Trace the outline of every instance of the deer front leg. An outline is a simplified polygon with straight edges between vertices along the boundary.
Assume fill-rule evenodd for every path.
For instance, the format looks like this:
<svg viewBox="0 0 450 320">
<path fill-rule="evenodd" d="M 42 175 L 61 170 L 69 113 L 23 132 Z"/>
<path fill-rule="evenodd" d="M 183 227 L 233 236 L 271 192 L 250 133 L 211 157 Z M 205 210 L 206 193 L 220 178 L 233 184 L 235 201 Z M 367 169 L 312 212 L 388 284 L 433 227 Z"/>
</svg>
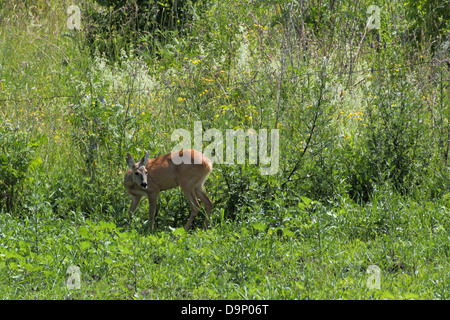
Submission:
<svg viewBox="0 0 450 320">
<path fill-rule="evenodd" d="M 149 203 L 149 214 L 150 224 L 151 230 L 154 230 L 154 224 L 156 208 L 157 203 L 157 199 L 158 193 L 152 193 L 148 195 Z"/>
<path fill-rule="evenodd" d="M 142 196 L 138 196 L 132 195 L 132 201 L 129 210 L 129 215 L 130 219 L 131 219 L 137 207 L 140 202 Z"/>
</svg>

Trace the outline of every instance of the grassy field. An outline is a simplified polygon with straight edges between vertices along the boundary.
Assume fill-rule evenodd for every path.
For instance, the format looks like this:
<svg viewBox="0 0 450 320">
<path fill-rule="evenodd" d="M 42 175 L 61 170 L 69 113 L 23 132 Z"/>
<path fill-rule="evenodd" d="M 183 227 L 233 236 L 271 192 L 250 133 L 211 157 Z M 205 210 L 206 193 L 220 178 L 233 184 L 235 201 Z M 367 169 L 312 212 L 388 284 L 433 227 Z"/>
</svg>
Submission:
<svg viewBox="0 0 450 320">
<path fill-rule="evenodd" d="M 186 233 L 183 228 L 149 234 L 141 231 L 141 220 L 136 221 L 137 227 L 121 228 L 105 219 L 94 222 L 77 215 L 63 220 L 48 214 L 38 214 L 20 221 L 6 214 L 2 215 L 2 252 L 1 297 L 7 299 L 246 299 L 448 299 L 449 240 L 445 227 L 450 222 L 444 207 L 430 203 L 423 205 L 400 202 L 395 209 L 372 208 L 368 211 L 347 205 L 342 209 L 322 212 L 323 216 L 313 223 L 288 230 L 269 228 L 264 229 L 257 225 L 231 223 L 226 221 L 215 221 L 211 230 Z M 398 215 L 403 221 L 402 226 L 388 232 L 367 226 L 367 221 L 375 220 L 377 210 L 380 215 Z M 381 269 L 379 289 L 368 287 L 368 265 L 377 265 Z M 67 284 L 71 275 L 66 273 L 70 265 L 79 265 L 80 271 L 79 289 L 69 290 Z"/>
<path fill-rule="evenodd" d="M 120 11 L 100 5 L 109 1 L 0 1 L 0 298 L 10 299 L 450 299 L 450 195 L 448 155 L 450 150 L 449 51 L 448 1 L 378 1 L 379 17 L 367 1 L 298 2 L 294 1 L 180 1 L 178 9 L 169 1 L 154 14 L 160 25 L 143 24 L 150 10 L 133 11 L 134 5 Z M 279 169 L 271 175 L 261 175 L 262 156 L 256 165 L 249 160 L 250 149 L 243 164 L 216 164 L 204 187 L 214 204 L 210 229 L 202 230 L 204 215 L 201 211 L 188 233 L 183 228 L 189 213 L 187 202 L 178 188 L 159 195 L 155 231 L 149 231 L 148 202 L 143 200 L 131 221 L 126 213 L 131 202 L 122 184 L 127 167 L 124 157 L 128 151 L 137 159 L 148 149 L 154 157 L 170 152 L 179 141 L 172 132 L 184 128 L 194 137 L 195 123 L 201 122 L 202 130 L 217 129 L 224 135 L 229 129 L 279 130 Z M 75 12 L 66 12 L 71 4 L 79 5 L 81 29 L 68 29 L 67 21 Z M 212 143 L 204 137 L 200 147 L 204 150 Z M 371 16 L 375 18 L 375 28 L 366 27 Z"/>
</svg>

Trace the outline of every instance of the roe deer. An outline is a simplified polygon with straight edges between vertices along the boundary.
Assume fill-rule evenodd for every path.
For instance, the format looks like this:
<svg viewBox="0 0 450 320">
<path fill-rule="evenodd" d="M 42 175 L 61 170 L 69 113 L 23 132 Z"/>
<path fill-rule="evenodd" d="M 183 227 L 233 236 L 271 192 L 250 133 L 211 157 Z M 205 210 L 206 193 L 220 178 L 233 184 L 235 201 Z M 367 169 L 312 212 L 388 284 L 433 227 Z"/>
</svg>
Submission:
<svg viewBox="0 0 450 320">
<path fill-rule="evenodd" d="M 148 150 L 138 164 L 136 163 L 131 155 L 127 153 L 126 161 L 129 167 L 129 171 L 125 174 L 124 183 L 125 189 L 132 196 L 132 200 L 129 210 L 130 219 L 143 196 L 147 196 L 149 201 L 149 217 L 152 231 L 154 228 L 154 222 L 158 192 L 173 188 L 179 185 L 188 200 L 191 211 L 190 216 L 184 228 L 187 231 L 190 227 L 199 210 L 198 197 L 204 205 L 207 216 L 205 223 L 205 229 L 208 228 L 209 221 L 213 204 L 207 195 L 203 187 L 203 184 L 212 169 L 211 161 L 199 151 L 188 149 L 167 154 L 156 158 L 150 159 Z M 173 161 L 172 157 L 188 158 L 191 162 L 176 164 L 180 161 Z"/>
</svg>

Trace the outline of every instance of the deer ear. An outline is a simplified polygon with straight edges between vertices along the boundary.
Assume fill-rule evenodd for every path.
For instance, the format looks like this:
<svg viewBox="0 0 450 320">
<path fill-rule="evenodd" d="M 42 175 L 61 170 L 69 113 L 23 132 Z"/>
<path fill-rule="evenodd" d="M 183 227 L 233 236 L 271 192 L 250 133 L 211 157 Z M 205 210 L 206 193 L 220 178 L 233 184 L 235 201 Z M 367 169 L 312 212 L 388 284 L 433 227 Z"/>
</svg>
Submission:
<svg viewBox="0 0 450 320">
<path fill-rule="evenodd" d="M 150 155 L 149 151 L 146 151 L 144 156 L 143 157 L 140 162 L 140 167 L 141 165 L 145 166 L 149 160 L 150 159 Z"/>
<path fill-rule="evenodd" d="M 129 168 L 133 168 L 135 164 L 135 162 L 132 156 L 128 153 L 127 152 L 126 158 L 126 162 L 129 167 Z"/>
</svg>

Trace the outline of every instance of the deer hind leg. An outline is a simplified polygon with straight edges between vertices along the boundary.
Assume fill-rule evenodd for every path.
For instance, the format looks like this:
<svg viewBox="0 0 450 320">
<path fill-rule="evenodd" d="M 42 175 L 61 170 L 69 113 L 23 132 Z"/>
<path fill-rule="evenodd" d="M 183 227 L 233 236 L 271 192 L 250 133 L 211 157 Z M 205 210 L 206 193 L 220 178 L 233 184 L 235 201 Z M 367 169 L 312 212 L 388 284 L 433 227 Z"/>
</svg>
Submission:
<svg viewBox="0 0 450 320">
<path fill-rule="evenodd" d="M 207 217 L 205 221 L 204 228 L 205 229 L 207 229 L 209 225 L 209 221 L 211 217 L 211 213 L 213 205 L 212 201 L 210 199 L 207 195 L 202 185 L 201 185 L 195 189 L 195 192 L 197 196 L 201 201 L 204 204 L 206 213 L 207 213 Z"/>
<path fill-rule="evenodd" d="M 196 198 L 195 192 L 193 188 L 189 185 L 187 186 L 180 186 L 183 192 L 189 203 L 189 204 L 191 211 L 190 216 L 184 228 L 185 228 L 186 232 L 190 227 L 198 212 L 199 208 L 199 204 Z"/>
</svg>

